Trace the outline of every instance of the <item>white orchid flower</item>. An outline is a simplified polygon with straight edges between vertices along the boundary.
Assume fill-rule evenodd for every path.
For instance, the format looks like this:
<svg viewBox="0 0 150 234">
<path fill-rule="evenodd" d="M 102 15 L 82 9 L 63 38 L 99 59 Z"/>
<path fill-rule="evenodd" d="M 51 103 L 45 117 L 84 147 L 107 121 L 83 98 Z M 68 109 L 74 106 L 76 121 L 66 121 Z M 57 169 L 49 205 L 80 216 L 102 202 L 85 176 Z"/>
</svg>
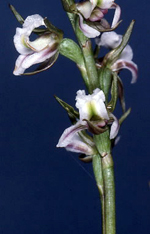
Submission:
<svg viewBox="0 0 150 234">
<path fill-rule="evenodd" d="M 98 27 L 101 23 L 101 20 L 108 11 L 108 9 L 115 9 L 115 12 L 111 26 L 111 28 L 114 28 L 117 24 L 120 18 L 121 12 L 119 5 L 115 4 L 113 0 L 91 0 L 87 1 L 79 3 L 76 4 L 76 7 L 79 13 L 78 12 L 79 18 L 79 25 L 81 30 L 83 31 L 84 35 L 88 37 L 89 38 L 94 38 L 100 35 L 100 29 L 99 31 Z M 95 25 L 94 23 L 100 23 L 98 24 L 97 24 L 97 28 L 95 27 L 94 26 Z M 90 22 L 91 24 L 91 26 L 87 24 Z M 93 26 L 92 28 L 92 23 L 93 21 Z"/>
<path fill-rule="evenodd" d="M 43 33 L 43 34 L 33 41 L 30 41 L 29 37 L 34 29 L 45 25 L 43 18 L 40 15 L 36 14 L 27 17 L 24 22 L 22 28 L 18 28 L 16 29 L 16 33 L 14 37 L 14 44 L 16 49 L 20 54 L 16 61 L 15 68 L 13 74 L 15 75 L 19 75 L 23 74 L 26 69 L 35 64 L 41 63 L 46 61 L 56 54 L 58 47 L 58 43 L 56 39 L 56 35 L 54 33 L 48 32 Z"/>
<path fill-rule="evenodd" d="M 87 155 L 93 155 L 95 152 L 95 146 L 91 138 L 85 136 L 82 131 L 87 129 L 90 130 L 90 121 L 96 122 L 95 123 L 94 128 L 95 126 L 96 130 L 106 126 L 108 121 L 111 119 L 109 118 L 113 119 L 113 121 L 110 132 L 110 139 L 111 139 L 115 138 L 119 130 L 119 125 L 118 121 L 114 115 L 108 113 L 105 104 L 105 96 L 102 90 L 98 89 L 93 90 L 93 94 L 86 95 L 84 90 L 80 90 L 77 92 L 76 101 L 76 106 L 79 110 L 79 114 L 80 118 L 76 124 L 66 129 L 63 133 L 57 145 L 57 147 L 65 147 L 67 150 L 80 153 L 83 153 Z"/>
<path fill-rule="evenodd" d="M 131 74 L 132 74 L 132 78 L 131 83 L 135 83 L 137 79 L 138 68 L 136 64 L 132 61 L 133 57 L 133 53 L 132 49 L 130 45 L 127 45 L 124 49 L 120 55 L 120 56 L 116 62 L 111 66 L 111 69 L 114 71 L 118 71 L 122 69 L 126 69 L 130 70 Z M 99 46 L 103 46 L 109 49 L 114 49 L 118 46 L 119 46 L 122 40 L 122 35 L 119 35 L 115 32 L 104 32 L 99 40 L 97 37 L 96 42 Z"/>
</svg>

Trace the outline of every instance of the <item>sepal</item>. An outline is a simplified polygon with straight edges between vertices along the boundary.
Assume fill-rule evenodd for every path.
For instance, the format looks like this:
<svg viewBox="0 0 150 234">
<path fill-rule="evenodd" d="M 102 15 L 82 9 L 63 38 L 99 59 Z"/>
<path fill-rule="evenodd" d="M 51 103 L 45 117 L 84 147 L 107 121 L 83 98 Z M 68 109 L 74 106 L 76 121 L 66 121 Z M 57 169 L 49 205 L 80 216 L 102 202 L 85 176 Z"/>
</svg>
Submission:
<svg viewBox="0 0 150 234">
<path fill-rule="evenodd" d="M 118 46 L 107 54 L 104 59 L 103 62 L 103 64 L 109 67 L 110 67 L 117 61 L 123 50 L 126 46 L 130 38 L 133 28 L 135 22 L 136 21 L 132 20 L 126 32 L 123 37 L 121 42 L 119 46 Z"/>
<path fill-rule="evenodd" d="M 54 96 L 58 103 L 67 111 L 70 121 L 74 124 L 78 121 L 76 120 L 79 119 L 79 113 L 71 106 L 55 95 L 56 96 Z"/>
<path fill-rule="evenodd" d="M 131 108 L 129 108 L 121 117 L 119 120 L 119 124 L 121 125 L 128 116 L 130 114 L 131 110 Z"/>
<path fill-rule="evenodd" d="M 105 128 L 106 122 L 104 120 L 98 121 L 99 120 L 95 121 L 91 121 L 84 119 L 83 120 L 87 122 L 87 127 L 89 131 L 90 132 L 95 135 L 97 135 L 101 134 L 107 130 L 109 129 L 106 127 Z"/>
<path fill-rule="evenodd" d="M 111 90 L 111 99 L 107 106 L 107 107 L 111 113 L 112 112 L 113 112 L 116 106 L 117 101 L 118 97 L 118 77 L 116 73 L 114 72 L 113 71 L 112 76 L 113 76 Z"/>
</svg>

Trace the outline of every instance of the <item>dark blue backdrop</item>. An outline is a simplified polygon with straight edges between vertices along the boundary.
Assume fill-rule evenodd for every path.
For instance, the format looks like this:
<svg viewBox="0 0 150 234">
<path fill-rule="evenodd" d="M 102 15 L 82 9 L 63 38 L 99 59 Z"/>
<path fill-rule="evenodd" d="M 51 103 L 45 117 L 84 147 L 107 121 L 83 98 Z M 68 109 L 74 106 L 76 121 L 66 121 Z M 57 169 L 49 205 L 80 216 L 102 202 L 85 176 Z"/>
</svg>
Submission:
<svg viewBox="0 0 150 234">
<path fill-rule="evenodd" d="M 99 197 L 94 180 L 88 174 L 92 175 L 91 164 L 81 164 L 87 171 L 86 173 L 73 158 L 77 159 L 78 155 L 54 148 L 63 130 L 70 125 L 68 118 L 65 112 L 53 98 L 54 93 L 74 106 L 76 90 L 85 88 L 77 68 L 72 62 L 61 56 L 50 70 L 35 76 L 25 77 L 15 77 L 12 73 L 15 61 L 18 55 L 13 44 L 13 37 L 15 33 L 15 28 L 19 25 L 8 8 L 7 2 L 2 0 L 0 11 L 1 16 L 0 83 L 0 233 L 7 234 L 34 233 L 38 234 L 57 233 L 67 234 L 100 233 L 100 212 Z M 117 2 L 122 8 L 122 17 L 123 21 L 118 32 L 124 33 L 131 20 L 136 18 L 136 23 L 130 43 L 134 51 L 134 61 L 139 65 L 139 75 L 138 82 L 134 85 L 130 85 L 130 73 L 126 71 L 122 72 L 122 78 L 124 82 L 127 106 L 132 108 L 132 112 L 120 131 L 121 140 L 113 152 L 115 164 L 116 188 L 117 230 L 118 234 L 134 233 L 139 234 L 149 233 L 150 202 L 150 190 L 149 186 L 150 176 L 149 133 L 149 124 L 150 114 L 149 103 L 150 97 L 149 93 L 150 81 L 150 61 L 149 52 L 150 44 L 149 9 L 150 5 L 149 1 L 119 0 Z M 52 23 L 58 27 L 63 29 L 66 37 L 74 38 L 68 18 L 62 8 L 60 0 L 32 0 L 22 1 L 12 0 L 11 2 L 24 17 L 37 13 L 43 16 L 47 16 Z"/>
</svg>

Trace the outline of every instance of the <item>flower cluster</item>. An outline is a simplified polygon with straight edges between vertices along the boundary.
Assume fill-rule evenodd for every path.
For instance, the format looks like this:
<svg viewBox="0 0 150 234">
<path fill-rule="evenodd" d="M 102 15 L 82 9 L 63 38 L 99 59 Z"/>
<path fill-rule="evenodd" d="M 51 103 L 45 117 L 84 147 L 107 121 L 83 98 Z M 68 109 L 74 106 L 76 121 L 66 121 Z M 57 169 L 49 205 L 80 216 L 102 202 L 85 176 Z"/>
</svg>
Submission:
<svg viewBox="0 0 150 234">
<path fill-rule="evenodd" d="M 74 6 L 76 6 L 77 13 L 79 16 L 79 24 L 80 28 L 84 34 L 86 36 L 89 38 L 94 38 L 97 36 L 99 36 L 101 31 L 109 31 L 116 27 L 118 24 L 120 18 L 121 12 L 121 10 L 119 6 L 112 0 L 88 0 L 90 1 L 86 1 L 79 3 L 78 3 Z M 105 14 L 107 14 L 107 13 L 109 9 L 115 9 L 115 13 L 110 27 L 109 23 L 104 19 Z"/>
</svg>

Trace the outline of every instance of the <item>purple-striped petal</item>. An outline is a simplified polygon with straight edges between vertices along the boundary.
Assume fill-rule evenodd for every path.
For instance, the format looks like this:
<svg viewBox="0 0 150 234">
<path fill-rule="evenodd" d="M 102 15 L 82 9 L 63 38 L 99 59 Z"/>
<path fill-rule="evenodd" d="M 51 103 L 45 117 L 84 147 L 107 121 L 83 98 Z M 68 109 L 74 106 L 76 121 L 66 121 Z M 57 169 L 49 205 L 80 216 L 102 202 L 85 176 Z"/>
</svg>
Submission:
<svg viewBox="0 0 150 234">
<path fill-rule="evenodd" d="M 100 32 L 93 28 L 89 26 L 85 23 L 83 21 L 83 16 L 82 18 L 81 14 L 77 14 L 79 15 L 79 25 L 81 30 L 84 34 L 86 37 L 90 38 L 94 38 L 100 35 Z"/>
<path fill-rule="evenodd" d="M 137 80 L 138 72 L 138 68 L 136 64 L 134 62 L 121 59 L 118 60 L 113 64 L 112 69 L 114 71 L 118 71 L 122 69 L 127 69 L 131 72 L 132 76 L 132 78 L 131 83 L 135 83 Z"/>
<path fill-rule="evenodd" d="M 60 139 L 59 140 L 58 145 L 57 143 L 57 147 L 67 147 L 67 145 L 69 145 L 72 141 L 73 138 L 75 134 L 82 130 L 86 129 L 88 127 L 85 125 L 81 125 L 80 122 L 77 122 L 76 124 L 66 129 L 63 133 Z"/>
<path fill-rule="evenodd" d="M 78 153 L 87 154 L 85 155 L 90 155 L 94 154 L 95 150 L 94 152 L 93 141 L 92 144 L 88 144 L 87 141 L 90 142 L 89 140 L 85 141 L 81 133 L 81 137 L 79 132 L 80 132 L 88 127 L 85 125 L 81 125 L 80 122 L 77 122 L 76 124 L 66 129 L 63 133 L 57 145 L 57 147 L 65 147 L 66 149 L 66 150 Z"/>
</svg>

